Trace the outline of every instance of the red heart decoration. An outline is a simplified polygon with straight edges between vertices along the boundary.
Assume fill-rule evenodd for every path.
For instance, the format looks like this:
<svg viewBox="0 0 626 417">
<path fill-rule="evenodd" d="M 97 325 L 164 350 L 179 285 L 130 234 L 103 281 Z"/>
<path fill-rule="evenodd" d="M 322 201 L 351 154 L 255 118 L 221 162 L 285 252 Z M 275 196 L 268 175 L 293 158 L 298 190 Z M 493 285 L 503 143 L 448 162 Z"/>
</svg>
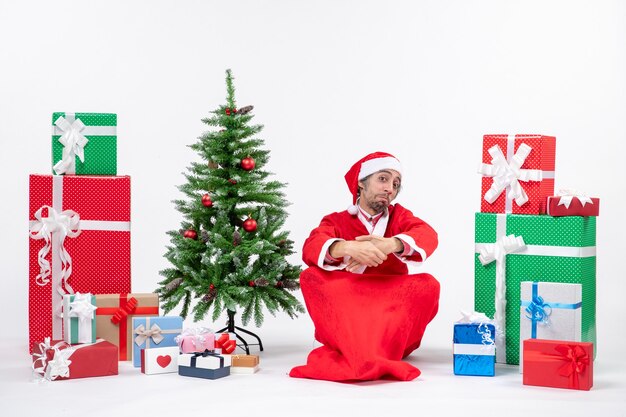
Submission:
<svg viewBox="0 0 626 417">
<path fill-rule="evenodd" d="M 161 355 L 156 358 L 158 365 L 159 365 L 163 368 L 167 367 L 170 363 L 172 359 L 170 355 Z"/>
</svg>

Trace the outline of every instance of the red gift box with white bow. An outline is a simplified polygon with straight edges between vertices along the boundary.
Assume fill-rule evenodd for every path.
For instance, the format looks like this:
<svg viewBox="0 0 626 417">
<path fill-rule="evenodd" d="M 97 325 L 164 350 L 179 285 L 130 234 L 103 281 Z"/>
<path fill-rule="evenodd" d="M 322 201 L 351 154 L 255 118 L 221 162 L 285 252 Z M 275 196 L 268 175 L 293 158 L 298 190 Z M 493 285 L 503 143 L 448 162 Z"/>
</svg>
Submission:
<svg viewBox="0 0 626 417">
<path fill-rule="evenodd" d="M 555 196 L 551 196 L 547 197 L 547 214 L 554 217 L 563 216 L 599 216 L 599 209 L 600 199 L 598 198 L 589 197 L 579 192 L 567 190 L 562 190 Z"/>
<path fill-rule="evenodd" d="M 97 294 L 128 293 L 131 289 L 130 244 L 130 176 L 75 176 L 31 175 L 29 187 L 29 211 L 30 229 L 29 250 L 29 347 L 49 336 L 56 340 L 63 339 L 62 322 L 62 295 L 76 292 Z"/>
<path fill-rule="evenodd" d="M 484 213 L 546 214 L 546 198 L 554 194 L 555 152 L 556 138 L 551 136 L 519 134 L 515 135 L 497 134 L 495 135 L 484 135 L 482 163 L 478 171 L 482 176 L 481 207 L 480 211 Z"/>
<path fill-rule="evenodd" d="M 561 341 L 538 339 L 528 339 L 523 341 L 523 385 L 529 385 L 571 389 L 580 390 L 590 390 L 593 385 L 593 343 L 585 342 Z"/>
<path fill-rule="evenodd" d="M 38 378 L 49 381 L 113 375 L 118 375 L 118 350 L 116 346 L 102 339 L 97 339 L 95 343 L 71 345 L 63 341 L 53 340 L 46 338 L 43 342 L 34 344 L 32 348 L 33 369 Z"/>
</svg>

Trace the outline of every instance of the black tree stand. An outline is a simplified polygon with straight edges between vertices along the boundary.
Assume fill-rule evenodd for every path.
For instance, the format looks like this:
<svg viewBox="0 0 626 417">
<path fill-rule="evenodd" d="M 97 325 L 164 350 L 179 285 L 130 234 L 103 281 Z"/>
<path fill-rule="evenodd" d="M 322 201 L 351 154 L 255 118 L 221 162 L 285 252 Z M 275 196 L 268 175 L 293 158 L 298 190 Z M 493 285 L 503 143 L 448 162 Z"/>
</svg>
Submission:
<svg viewBox="0 0 626 417">
<path fill-rule="evenodd" d="M 261 340 L 258 335 L 252 332 L 237 326 L 235 326 L 235 319 L 234 321 L 235 311 L 227 310 L 228 317 L 227 326 L 217 331 L 216 333 L 220 333 L 226 331 L 230 333 L 234 333 L 239 341 L 244 345 L 237 344 L 237 346 L 245 350 L 248 355 L 250 355 L 249 346 L 253 346 L 258 345 L 261 352 L 263 350 L 263 346 Z M 236 330 L 243 333 L 253 336 L 259 343 L 248 343 Z"/>
</svg>

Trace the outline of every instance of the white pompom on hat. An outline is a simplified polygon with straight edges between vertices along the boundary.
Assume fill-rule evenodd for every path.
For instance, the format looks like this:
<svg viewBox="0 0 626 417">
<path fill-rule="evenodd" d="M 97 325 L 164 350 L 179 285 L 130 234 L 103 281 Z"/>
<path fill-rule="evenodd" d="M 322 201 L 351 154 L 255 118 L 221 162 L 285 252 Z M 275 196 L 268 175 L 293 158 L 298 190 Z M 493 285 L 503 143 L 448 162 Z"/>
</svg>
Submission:
<svg viewBox="0 0 626 417">
<path fill-rule="evenodd" d="M 358 182 L 364 178 L 376 172 L 387 169 L 395 170 L 402 175 L 402 166 L 398 159 L 389 153 L 381 152 L 375 152 L 367 155 L 355 163 L 345 175 L 345 179 L 349 189 L 353 196 L 353 204 L 346 209 L 352 216 L 358 213 L 357 201 L 358 197 Z"/>
</svg>

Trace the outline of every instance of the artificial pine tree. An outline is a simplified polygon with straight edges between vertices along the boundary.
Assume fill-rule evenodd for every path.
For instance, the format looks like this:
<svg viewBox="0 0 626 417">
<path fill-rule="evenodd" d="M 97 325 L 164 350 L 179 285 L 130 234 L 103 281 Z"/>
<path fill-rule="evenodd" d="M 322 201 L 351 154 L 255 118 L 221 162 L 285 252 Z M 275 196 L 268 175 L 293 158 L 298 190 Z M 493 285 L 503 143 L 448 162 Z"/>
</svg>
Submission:
<svg viewBox="0 0 626 417">
<path fill-rule="evenodd" d="M 270 153 L 262 148 L 264 141 L 255 137 L 264 126 L 251 124 L 253 106 L 247 106 L 237 110 L 231 71 L 227 69 L 226 74 L 227 102 L 202 121 L 214 129 L 204 134 L 190 147 L 199 153 L 204 162 L 192 162 L 185 175 L 188 182 L 178 187 L 188 198 L 174 201 L 176 208 L 184 217 L 179 231 L 170 231 L 171 243 L 164 255 L 172 265 L 159 273 L 165 277 L 156 292 L 160 294 L 163 309 L 167 313 L 182 302 L 181 316 L 187 317 L 192 308 L 194 322 L 203 319 L 212 307 L 212 320 L 216 321 L 224 310 L 228 311 L 230 332 L 234 313 L 240 308 L 242 324 L 247 324 L 252 317 L 257 327 L 263 323 L 263 305 L 272 315 L 281 310 L 293 318 L 304 311 L 303 305 L 289 292 L 299 288 L 300 267 L 288 264 L 286 257 L 294 253 L 288 231 L 281 231 L 287 216 L 285 208 L 288 204 L 282 191 L 284 183 L 266 180 L 271 173 L 264 170 Z"/>
</svg>

